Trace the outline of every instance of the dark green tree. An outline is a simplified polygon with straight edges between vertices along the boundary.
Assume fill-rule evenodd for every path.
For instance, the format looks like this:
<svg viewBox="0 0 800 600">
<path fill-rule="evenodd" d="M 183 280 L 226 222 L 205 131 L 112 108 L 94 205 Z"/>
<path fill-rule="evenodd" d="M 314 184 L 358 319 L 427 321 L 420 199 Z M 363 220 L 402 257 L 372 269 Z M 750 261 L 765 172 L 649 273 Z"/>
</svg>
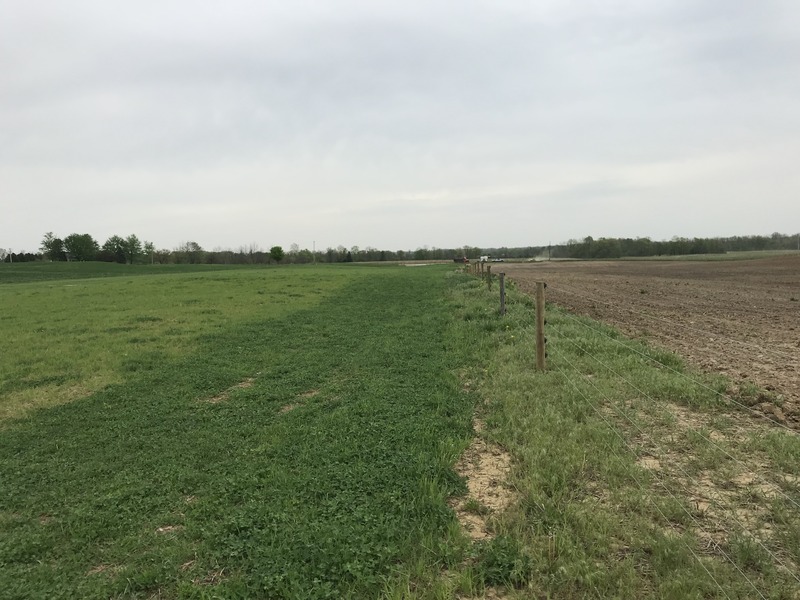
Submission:
<svg viewBox="0 0 800 600">
<path fill-rule="evenodd" d="M 275 261 L 279 263 L 283 259 L 285 255 L 283 248 L 280 246 L 274 246 L 270 248 L 269 253 L 270 259 Z"/>
<path fill-rule="evenodd" d="M 111 262 L 126 263 L 125 241 L 123 238 L 117 235 L 113 235 L 106 240 L 101 249 L 100 256 L 101 260 Z"/>
<path fill-rule="evenodd" d="M 66 257 L 64 249 L 64 243 L 62 239 L 57 237 L 51 232 L 46 232 L 42 241 L 40 249 L 43 254 L 51 261 L 57 261 L 66 260 Z"/>
<path fill-rule="evenodd" d="M 81 261 L 90 261 L 95 259 L 100 249 L 96 240 L 89 234 L 80 234 L 72 233 L 64 239 L 64 248 L 70 260 Z"/>
<path fill-rule="evenodd" d="M 142 255 L 143 251 L 141 242 L 135 234 L 132 234 L 123 240 L 123 249 L 125 260 L 128 264 L 133 264 Z"/>
</svg>

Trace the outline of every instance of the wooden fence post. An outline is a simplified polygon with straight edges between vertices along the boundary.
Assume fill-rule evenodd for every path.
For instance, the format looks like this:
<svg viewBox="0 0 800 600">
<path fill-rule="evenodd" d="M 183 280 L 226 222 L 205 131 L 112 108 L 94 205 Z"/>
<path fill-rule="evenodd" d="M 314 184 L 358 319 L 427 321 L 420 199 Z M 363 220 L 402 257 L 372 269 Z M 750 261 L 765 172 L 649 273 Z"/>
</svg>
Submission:
<svg viewBox="0 0 800 600">
<path fill-rule="evenodd" d="M 501 316 L 506 314 L 505 297 L 505 273 L 500 271 L 499 275 L 500 301 L 500 312 Z"/>
<path fill-rule="evenodd" d="M 486 276 L 487 286 L 490 291 L 491 291 L 492 284 L 491 265 L 487 265 L 486 270 Z"/>
<path fill-rule="evenodd" d="M 546 351 L 545 350 L 545 337 L 544 333 L 545 321 L 545 290 L 546 284 L 543 282 L 536 282 L 536 294 L 535 298 L 536 302 L 536 365 L 538 370 L 544 371 L 546 367 L 545 362 Z"/>
</svg>

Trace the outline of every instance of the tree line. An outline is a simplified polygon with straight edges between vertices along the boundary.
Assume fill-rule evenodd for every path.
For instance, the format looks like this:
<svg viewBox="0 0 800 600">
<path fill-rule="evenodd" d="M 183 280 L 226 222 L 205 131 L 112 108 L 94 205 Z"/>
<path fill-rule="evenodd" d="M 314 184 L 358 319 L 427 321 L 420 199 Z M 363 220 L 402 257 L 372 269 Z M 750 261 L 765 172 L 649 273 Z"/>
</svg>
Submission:
<svg viewBox="0 0 800 600">
<path fill-rule="evenodd" d="M 329 247 L 324 250 L 301 249 L 297 244 L 292 244 L 287 252 L 280 245 L 264 250 L 254 243 L 240 247 L 236 250 L 217 248 L 208 251 L 194 241 L 187 241 L 172 249 L 158 249 L 150 242 L 140 240 L 134 233 L 125 237 L 113 235 L 101 245 L 89 234 L 70 234 L 63 239 L 48 231 L 43 237 L 39 253 L 13 253 L 0 249 L 0 254 L 6 262 L 22 262 L 40 260 L 63 261 L 103 261 L 123 263 L 253 264 L 288 263 L 293 264 L 396 261 L 411 260 L 447 260 L 464 257 L 475 259 L 486 254 L 499 258 L 540 258 L 609 259 L 629 257 L 668 256 L 695 254 L 712 254 L 739 251 L 784 250 L 800 250 L 800 234 L 781 234 L 703 238 L 689 238 L 675 237 L 667 241 L 655 241 L 648 238 L 593 238 L 589 236 L 580 240 L 574 239 L 554 245 L 540 246 L 483 248 L 472 246 L 453 248 L 422 247 L 415 250 L 388 250 L 371 247 L 346 246 Z"/>
<path fill-rule="evenodd" d="M 571 240 L 550 250 L 552 258 L 611 258 L 716 254 L 741 251 L 790 250 L 800 250 L 800 234 L 789 235 L 776 232 L 769 236 L 758 235 L 709 238 L 693 238 L 675 237 L 668 241 L 654 241 L 649 238 L 600 238 L 596 240 L 588 236 L 582 240 Z"/>
<path fill-rule="evenodd" d="M 206 251 L 197 243 L 193 241 L 184 242 L 174 249 L 157 249 L 153 243 L 140 240 L 137 235 L 131 234 L 126 237 L 112 235 L 101 245 L 89 234 L 70 234 L 62 239 L 51 232 L 46 232 L 42 240 L 39 255 L 33 255 L 33 260 L 68 261 L 93 261 L 114 262 L 126 264 L 147 263 L 182 263 L 195 264 L 229 262 L 279 262 L 286 256 L 281 246 L 274 246 L 267 252 L 262 251 L 255 245 L 241 248 L 238 253 L 225 250 Z"/>
</svg>

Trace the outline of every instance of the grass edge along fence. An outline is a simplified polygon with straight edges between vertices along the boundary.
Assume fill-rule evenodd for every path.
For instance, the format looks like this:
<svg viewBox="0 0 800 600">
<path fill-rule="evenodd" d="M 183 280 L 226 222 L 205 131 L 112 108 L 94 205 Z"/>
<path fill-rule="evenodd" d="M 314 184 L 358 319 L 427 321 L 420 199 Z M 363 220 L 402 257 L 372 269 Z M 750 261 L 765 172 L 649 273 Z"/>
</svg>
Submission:
<svg viewBox="0 0 800 600">
<path fill-rule="evenodd" d="M 509 281 L 506 316 L 495 309 L 496 295 L 484 283 L 470 278 L 461 291 L 465 325 L 481 330 L 496 351 L 479 375 L 486 429 L 480 434 L 510 450 L 515 462 L 508 485 L 518 493 L 512 508 L 489 519 L 496 534 L 484 554 L 501 553 L 505 564 L 493 581 L 511 594 L 548 594 L 554 597 L 630 597 L 796 598 L 800 585 L 800 488 L 800 444 L 796 433 L 756 419 L 745 410 L 748 400 L 731 391 L 728 379 L 692 372 L 677 355 L 626 338 L 614 329 L 548 305 L 547 329 L 549 360 L 547 372 L 532 369 L 535 350 L 534 299 L 516 292 Z"/>
</svg>

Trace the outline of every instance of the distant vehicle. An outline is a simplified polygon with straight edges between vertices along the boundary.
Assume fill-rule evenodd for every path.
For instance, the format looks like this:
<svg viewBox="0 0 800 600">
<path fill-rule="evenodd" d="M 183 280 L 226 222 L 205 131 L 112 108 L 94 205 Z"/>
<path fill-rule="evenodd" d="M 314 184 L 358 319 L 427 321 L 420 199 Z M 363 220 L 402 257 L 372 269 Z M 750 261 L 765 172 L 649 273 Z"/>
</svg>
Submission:
<svg viewBox="0 0 800 600">
<path fill-rule="evenodd" d="M 504 262 L 504 259 L 502 258 L 495 258 L 490 260 L 492 261 L 490 262 Z"/>
<path fill-rule="evenodd" d="M 455 263 L 460 263 L 467 264 L 469 263 L 469 259 L 465 256 L 464 257 L 456 258 L 453 259 Z"/>
<path fill-rule="evenodd" d="M 482 262 L 489 262 L 491 257 L 490 255 L 482 255 L 484 256 L 480 256 L 479 261 Z"/>
</svg>

